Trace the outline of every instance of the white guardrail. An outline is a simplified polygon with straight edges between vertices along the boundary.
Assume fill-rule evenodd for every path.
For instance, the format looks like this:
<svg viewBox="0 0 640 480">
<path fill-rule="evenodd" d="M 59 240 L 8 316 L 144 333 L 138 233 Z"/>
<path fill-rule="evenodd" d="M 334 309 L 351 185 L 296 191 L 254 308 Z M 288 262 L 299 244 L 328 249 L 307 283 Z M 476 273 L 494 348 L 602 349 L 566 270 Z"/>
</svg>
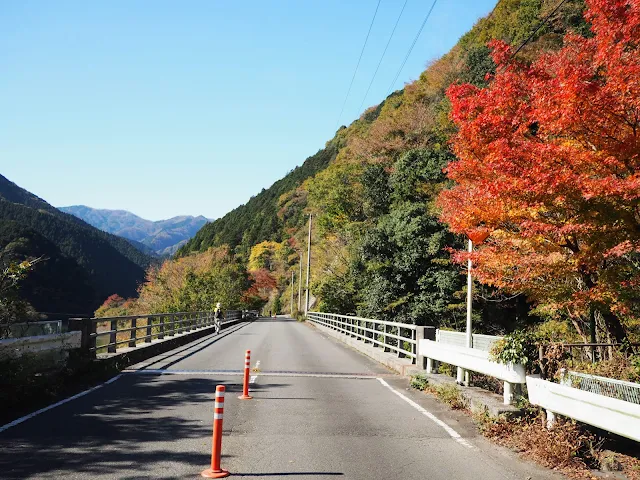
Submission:
<svg viewBox="0 0 640 480">
<path fill-rule="evenodd" d="M 622 400 L 543 380 L 537 376 L 527 376 L 526 380 L 528 393 L 530 402 L 547 410 L 547 423 L 550 428 L 555 421 L 555 415 L 560 414 L 636 441 L 640 441 L 640 405 Z"/>
<path fill-rule="evenodd" d="M 462 347 L 466 347 L 466 333 L 464 332 L 436 329 L 436 342 L 444 344 L 456 345 Z M 490 351 L 492 344 L 504 337 L 501 336 L 496 336 L 481 334 L 472 334 L 472 348 L 486 351 Z"/>
<path fill-rule="evenodd" d="M 75 331 L 66 333 L 34 336 L 18 338 L 12 338 L 0 340 L 0 357 L 19 357 L 25 354 L 35 354 L 44 352 L 55 351 L 60 352 L 75 349 L 81 347 L 81 332 Z"/>
<path fill-rule="evenodd" d="M 400 357 L 407 357 L 415 360 L 418 356 L 417 349 L 418 340 L 417 335 L 417 325 L 384 321 L 359 317 L 319 312 L 308 312 L 307 319 L 322 326 L 330 328 L 348 336 L 356 338 L 366 343 L 370 343 L 385 350 L 393 351 Z"/>
<path fill-rule="evenodd" d="M 523 384 L 527 381 L 524 367 L 519 364 L 503 364 L 490 360 L 488 351 L 446 344 L 430 340 L 424 339 L 419 342 L 419 354 L 427 359 L 427 373 L 431 373 L 434 368 L 433 361 L 435 360 L 450 364 L 459 368 L 491 376 L 504 381 L 504 404 L 511 404 L 513 400 L 513 384 Z"/>
</svg>

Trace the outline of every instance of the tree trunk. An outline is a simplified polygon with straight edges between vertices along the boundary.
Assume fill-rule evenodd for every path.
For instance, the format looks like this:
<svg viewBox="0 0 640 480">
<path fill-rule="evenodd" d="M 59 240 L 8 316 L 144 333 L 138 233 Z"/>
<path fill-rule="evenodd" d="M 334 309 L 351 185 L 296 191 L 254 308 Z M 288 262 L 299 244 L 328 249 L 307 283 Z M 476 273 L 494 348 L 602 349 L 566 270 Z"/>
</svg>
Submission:
<svg viewBox="0 0 640 480">
<path fill-rule="evenodd" d="M 608 332 L 610 336 L 615 343 L 624 343 L 627 339 L 627 335 L 623 325 L 622 324 L 619 317 L 609 311 L 600 311 Z M 624 347 L 625 352 L 631 350 L 630 344 Z"/>
</svg>

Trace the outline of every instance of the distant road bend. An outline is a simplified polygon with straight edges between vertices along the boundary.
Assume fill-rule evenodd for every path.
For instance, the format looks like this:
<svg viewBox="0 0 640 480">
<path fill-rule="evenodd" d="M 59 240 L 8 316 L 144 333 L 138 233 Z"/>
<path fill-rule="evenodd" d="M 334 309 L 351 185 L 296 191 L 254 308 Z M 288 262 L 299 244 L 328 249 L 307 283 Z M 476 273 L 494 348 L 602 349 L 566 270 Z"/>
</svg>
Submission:
<svg viewBox="0 0 640 480">
<path fill-rule="evenodd" d="M 222 384 L 228 388 L 225 403 L 222 466 L 233 474 L 231 478 L 300 479 L 346 478 L 351 479 L 465 479 L 484 480 L 561 478 L 483 440 L 466 415 L 452 411 L 425 394 L 406 390 L 408 381 L 307 325 L 287 318 L 263 319 L 250 323 L 241 323 L 217 335 L 207 336 L 134 366 L 107 385 L 0 432 L 0 477 L 4 479 L 175 479 L 196 478 L 210 463 L 212 419 L 215 385 Z M 251 400 L 240 400 L 244 351 L 252 350 Z"/>
</svg>

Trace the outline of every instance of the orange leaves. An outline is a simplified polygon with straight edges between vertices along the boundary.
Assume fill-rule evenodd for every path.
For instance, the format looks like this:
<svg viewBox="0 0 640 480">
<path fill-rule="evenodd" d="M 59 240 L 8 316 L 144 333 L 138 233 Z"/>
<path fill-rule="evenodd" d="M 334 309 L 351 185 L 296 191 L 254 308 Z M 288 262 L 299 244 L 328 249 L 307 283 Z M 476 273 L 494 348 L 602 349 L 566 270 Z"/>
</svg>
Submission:
<svg viewBox="0 0 640 480">
<path fill-rule="evenodd" d="M 640 0 L 588 0 L 587 18 L 593 26 L 595 37 L 585 38 L 570 34 L 565 37 L 565 46 L 557 52 L 544 55 L 528 66 L 512 60 L 510 47 L 502 42 L 491 42 L 497 73 L 487 88 L 480 89 L 471 85 L 453 85 L 446 91 L 452 105 L 451 117 L 459 130 L 451 142 L 458 159 L 447 167 L 447 175 L 456 185 L 439 196 L 442 218 L 457 234 L 475 230 L 478 226 L 502 232 L 477 252 L 477 276 L 485 282 L 528 293 L 542 303 L 586 307 L 591 303 L 606 303 L 611 310 L 622 311 L 624 302 L 636 299 L 637 295 L 625 289 L 640 272 L 629 256 L 640 252 L 640 54 Z"/>
</svg>

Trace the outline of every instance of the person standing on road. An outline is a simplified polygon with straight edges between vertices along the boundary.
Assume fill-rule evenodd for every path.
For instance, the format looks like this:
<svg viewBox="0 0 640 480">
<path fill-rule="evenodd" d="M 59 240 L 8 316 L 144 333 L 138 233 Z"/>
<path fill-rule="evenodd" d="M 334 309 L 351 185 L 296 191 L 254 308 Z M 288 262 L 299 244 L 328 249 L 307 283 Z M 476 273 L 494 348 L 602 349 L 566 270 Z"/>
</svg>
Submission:
<svg viewBox="0 0 640 480">
<path fill-rule="evenodd" d="M 223 317 L 222 311 L 221 308 L 221 304 L 222 303 L 218 302 L 214 311 L 214 324 L 217 335 L 220 331 L 221 327 L 220 321 Z"/>
</svg>

